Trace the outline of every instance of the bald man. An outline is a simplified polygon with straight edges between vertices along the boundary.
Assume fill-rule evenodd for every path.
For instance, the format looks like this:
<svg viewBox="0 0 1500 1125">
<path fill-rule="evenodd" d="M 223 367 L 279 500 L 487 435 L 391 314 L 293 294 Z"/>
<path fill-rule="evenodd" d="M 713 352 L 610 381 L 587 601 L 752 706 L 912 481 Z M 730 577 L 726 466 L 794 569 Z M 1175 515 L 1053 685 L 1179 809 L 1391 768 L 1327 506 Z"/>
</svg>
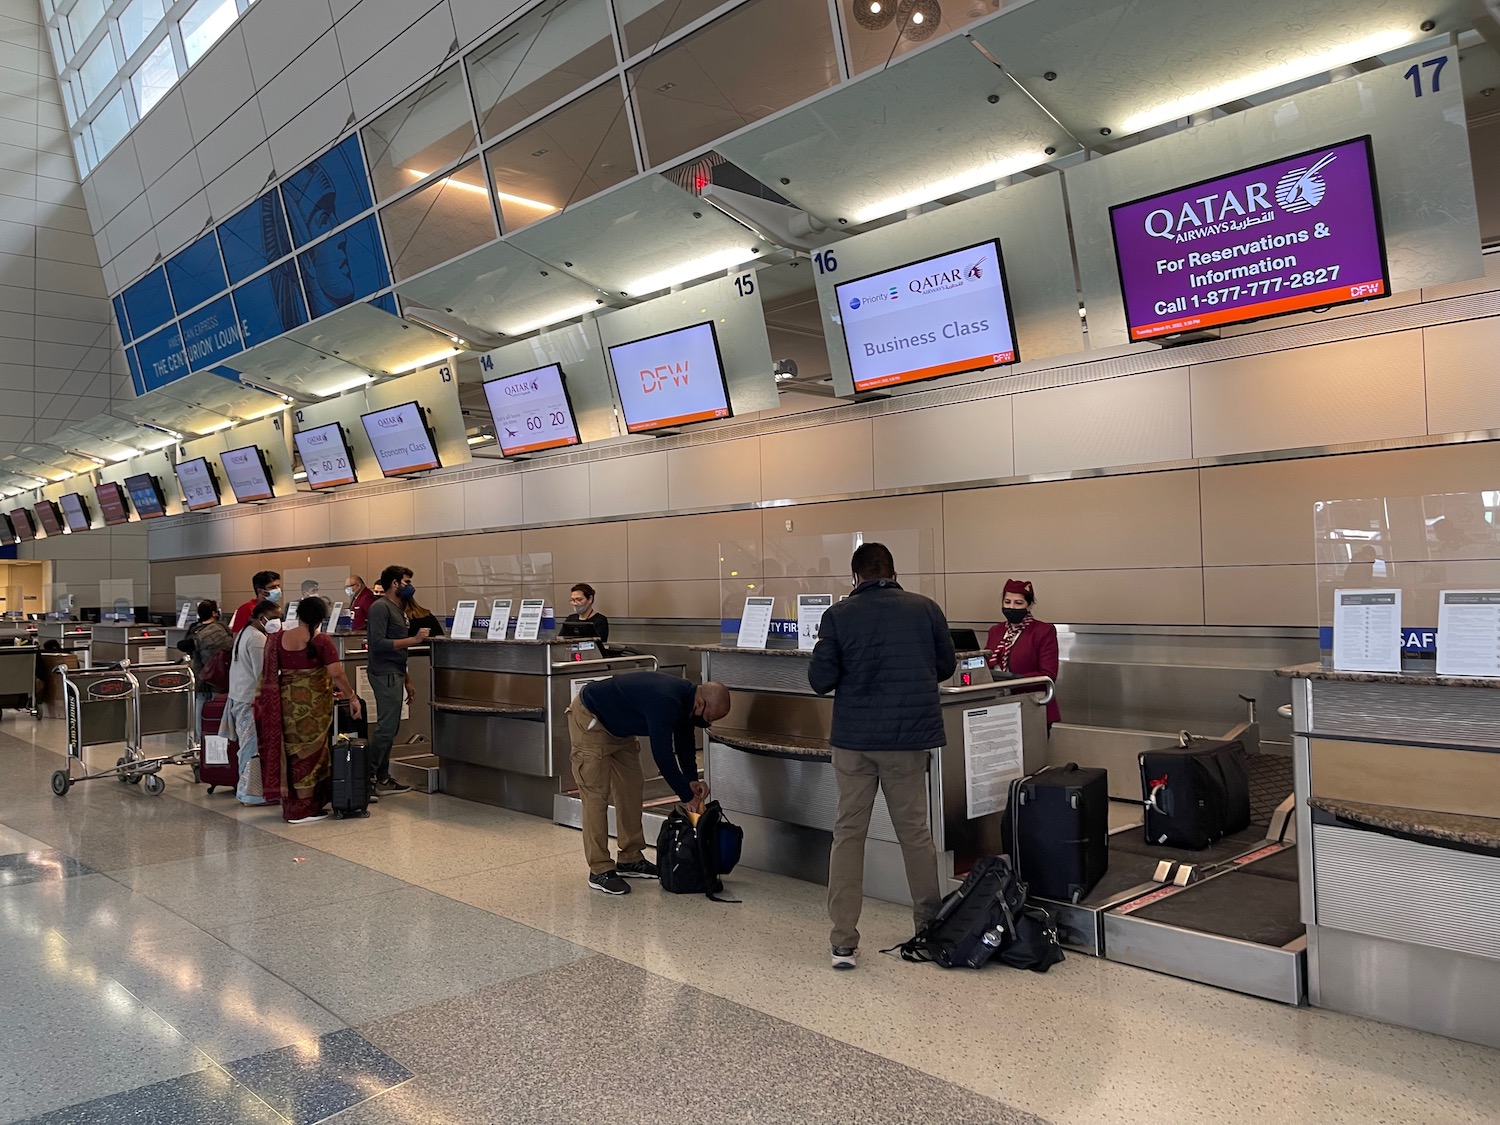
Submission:
<svg viewBox="0 0 1500 1125">
<path fill-rule="evenodd" d="M 643 784 L 637 737 L 647 735 L 658 771 L 682 801 L 701 806 L 709 791 L 697 772 L 695 731 L 723 718 L 730 710 L 730 695 L 722 683 L 710 682 L 695 686 L 691 681 L 658 672 L 645 671 L 622 674 L 586 685 L 568 710 L 572 768 L 583 805 L 583 836 L 591 888 L 609 895 L 629 894 L 628 878 L 658 879 L 658 867 L 644 856 L 645 837 L 642 824 Z M 607 812 L 612 798 L 616 809 L 619 861 L 610 859 Z"/>
</svg>

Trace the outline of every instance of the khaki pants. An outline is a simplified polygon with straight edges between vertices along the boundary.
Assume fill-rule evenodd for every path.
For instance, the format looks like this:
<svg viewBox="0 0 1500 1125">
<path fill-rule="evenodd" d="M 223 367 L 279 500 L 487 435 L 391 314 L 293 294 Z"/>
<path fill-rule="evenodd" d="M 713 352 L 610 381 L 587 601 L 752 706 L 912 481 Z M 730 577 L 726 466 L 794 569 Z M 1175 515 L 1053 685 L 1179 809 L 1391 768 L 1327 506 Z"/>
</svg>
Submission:
<svg viewBox="0 0 1500 1125">
<path fill-rule="evenodd" d="M 640 750 L 637 738 L 613 736 L 588 710 L 580 699 L 575 699 L 568 711 L 572 771 L 582 800 L 582 825 L 586 858 L 592 874 L 601 874 L 616 867 L 609 850 L 608 809 L 612 799 L 615 806 L 620 863 L 632 863 L 644 858 L 645 839 L 642 819 L 644 778 L 640 763 Z"/>
<path fill-rule="evenodd" d="M 937 872 L 936 855 L 928 824 L 927 770 L 930 751 L 894 751 L 864 752 L 833 749 L 838 801 L 830 863 L 827 905 L 832 926 L 830 944 L 836 948 L 858 948 L 860 935 L 857 926 L 862 908 L 865 843 L 878 787 L 883 792 L 901 849 L 913 905 L 914 924 L 917 929 L 935 915 L 942 901 Z"/>
</svg>

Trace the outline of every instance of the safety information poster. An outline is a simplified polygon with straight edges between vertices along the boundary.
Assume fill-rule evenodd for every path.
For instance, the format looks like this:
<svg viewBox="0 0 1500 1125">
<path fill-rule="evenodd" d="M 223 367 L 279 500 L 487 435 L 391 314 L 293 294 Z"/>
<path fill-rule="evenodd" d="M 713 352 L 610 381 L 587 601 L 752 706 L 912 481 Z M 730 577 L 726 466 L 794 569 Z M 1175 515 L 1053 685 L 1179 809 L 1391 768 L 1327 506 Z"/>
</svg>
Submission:
<svg viewBox="0 0 1500 1125">
<path fill-rule="evenodd" d="M 453 638 L 466 640 L 470 638 L 477 608 L 477 600 L 465 600 L 457 602 L 450 636 Z"/>
<path fill-rule="evenodd" d="M 495 599 L 492 603 L 492 609 L 487 632 L 487 639 L 494 640 L 502 640 L 506 638 L 511 615 L 512 599 Z"/>
<path fill-rule="evenodd" d="M 1500 590 L 1443 590 L 1440 595 L 1436 670 L 1438 674 L 1480 677 L 1500 677 Z"/>
<path fill-rule="evenodd" d="M 1401 591 L 1397 589 L 1335 590 L 1335 612 L 1333 646 L 1334 669 L 1342 671 L 1400 672 L 1401 638 Z"/>
<path fill-rule="evenodd" d="M 1021 703 L 1013 703 L 963 711 L 963 729 L 967 784 L 967 816 L 971 819 L 1002 811 L 1006 806 L 1010 782 L 1023 774 Z"/>
<path fill-rule="evenodd" d="M 520 610 L 514 635 L 516 640 L 537 640 L 543 615 L 544 603 L 542 599 L 523 599 L 520 604 Z"/>
<path fill-rule="evenodd" d="M 774 597 L 751 596 L 746 598 L 737 640 L 737 648 L 765 649 L 770 629 L 774 604 Z"/>
<path fill-rule="evenodd" d="M 799 650 L 809 651 L 815 648 L 823 615 L 832 605 L 834 597 L 830 594 L 798 594 L 798 628 Z"/>
</svg>

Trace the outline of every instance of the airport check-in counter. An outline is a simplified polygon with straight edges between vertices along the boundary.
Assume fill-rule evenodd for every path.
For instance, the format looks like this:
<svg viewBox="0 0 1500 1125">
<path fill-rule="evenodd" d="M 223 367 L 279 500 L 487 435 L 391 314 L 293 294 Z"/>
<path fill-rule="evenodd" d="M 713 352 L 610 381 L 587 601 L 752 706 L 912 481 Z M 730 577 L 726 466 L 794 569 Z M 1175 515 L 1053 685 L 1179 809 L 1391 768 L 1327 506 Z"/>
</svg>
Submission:
<svg viewBox="0 0 1500 1125">
<path fill-rule="evenodd" d="M 168 645 L 166 628 L 158 625 L 100 623 L 92 626 L 92 664 L 103 665 L 128 660 L 133 664 L 155 664 L 172 662 L 182 655 Z"/>
<path fill-rule="evenodd" d="M 431 703 L 434 751 L 441 762 L 443 792 L 569 823 L 564 805 L 573 801 L 566 709 L 583 684 L 622 672 L 652 669 L 656 661 L 650 656 L 602 657 L 596 641 L 545 638 L 534 641 L 519 640 L 457 639 L 445 637 L 432 639 Z"/>
<path fill-rule="evenodd" d="M 426 644 L 407 649 L 407 670 L 413 686 L 414 699 L 398 729 L 392 754 L 393 760 L 412 754 L 428 755 L 433 734 L 430 700 L 430 672 L 431 650 Z M 336 634 L 332 637 L 350 683 L 357 687 L 368 666 L 368 646 L 366 634 Z M 361 693 L 367 701 L 373 697 L 368 693 Z"/>
<path fill-rule="evenodd" d="M 73 621 L 45 621 L 38 624 L 36 638 L 38 645 L 43 645 L 51 639 L 58 642 L 63 652 L 76 654 L 78 661 L 76 667 L 85 669 L 90 667 L 90 657 L 94 626 L 89 623 Z"/>
<path fill-rule="evenodd" d="M 749 649 L 714 645 L 702 647 L 703 679 L 725 683 L 732 695 L 730 716 L 713 726 L 707 743 L 706 772 L 713 796 L 745 833 L 742 862 L 748 866 L 826 884 L 837 796 L 830 741 L 833 699 L 816 695 L 807 683 L 810 652 L 791 649 Z M 991 682 L 981 654 L 960 654 L 960 669 L 950 684 L 940 689 L 947 746 L 931 751 L 929 822 L 947 890 L 976 858 L 1001 851 L 1001 811 L 970 817 L 964 712 L 1019 704 L 1022 768 L 1028 773 L 1046 765 L 1047 743 L 1044 702 L 1050 698 L 1051 681 L 1041 677 Z M 891 902 L 910 903 L 901 853 L 882 794 L 875 805 L 866 846 L 865 893 Z"/>
<path fill-rule="evenodd" d="M 1335 672 L 1313 664 L 1283 670 L 1293 681 L 1292 697 L 1302 918 L 1308 929 L 1308 996 L 1311 1004 L 1492 1046 L 1500 1046 L 1500 731 L 1500 680 L 1403 673 Z"/>
</svg>

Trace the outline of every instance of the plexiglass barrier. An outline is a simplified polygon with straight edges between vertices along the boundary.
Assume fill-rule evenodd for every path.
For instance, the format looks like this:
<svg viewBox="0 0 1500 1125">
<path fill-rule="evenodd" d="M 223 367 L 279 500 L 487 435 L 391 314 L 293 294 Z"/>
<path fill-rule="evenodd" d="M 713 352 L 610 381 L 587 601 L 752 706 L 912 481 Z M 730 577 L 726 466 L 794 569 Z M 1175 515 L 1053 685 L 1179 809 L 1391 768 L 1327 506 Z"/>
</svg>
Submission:
<svg viewBox="0 0 1500 1125">
<path fill-rule="evenodd" d="M 100 604 L 101 620 L 122 623 L 133 623 L 135 619 L 135 607 L 138 603 L 136 599 L 136 583 L 130 579 L 111 579 L 100 582 Z"/>
<path fill-rule="evenodd" d="M 235 606 L 224 606 L 221 574 L 179 575 L 174 582 L 174 600 L 173 607 L 176 620 L 184 621 L 184 607 L 187 607 L 185 619 L 189 624 L 197 620 L 197 607 L 203 600 L 211 600 L 217 603 L 226 621 L 233 617 Z"/>
<path fill-rule="evenodd" d="M 442 560 L 441 607 L 434 607 L 438 613 L 451 615 L 459 600 L 477 600 L 476 625 L 487 626 L 493 603 L 497 599 L 512 599 L 512 622 L 518 615 L 522 599 L 541 598 L 549 609 L 553 607 L 555 588 L 553 584 L 553 557 L 550 551 L 520 554 L 480 556 Z"/>
</svg>

